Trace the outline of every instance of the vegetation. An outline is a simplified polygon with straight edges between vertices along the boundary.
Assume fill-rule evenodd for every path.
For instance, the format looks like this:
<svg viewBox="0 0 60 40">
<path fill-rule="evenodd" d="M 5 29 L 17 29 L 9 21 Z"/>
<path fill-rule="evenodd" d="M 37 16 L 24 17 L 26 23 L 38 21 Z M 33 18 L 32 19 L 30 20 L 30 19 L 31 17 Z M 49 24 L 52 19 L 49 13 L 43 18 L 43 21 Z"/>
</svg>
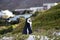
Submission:
<svg viewBox="0 0 60 40">
<path fill-rule="evenodd" d="M 37 29 L 43 29 L 47 30 L 52 29 L 58 29 L 56 30 L 60 29 L 60 4 L 56 6 L 55 6 L 48 10 L 44 12 L 40 12 L 35 18 L 35 20 L 33 20 L 33 26 L 34 30 Z"/>
<path fill-rule="evenodd" d="M 1 23 L 0 26 L 0 34 L 5 34 L 7 31 L 7 33 L 10 32 L 9 30 L 11 30 L 12 33 L 16 33 L 21 32 L 23 28 L 25 23 L 25 19 L 23 18 L 18 19 L 20 20 L 19 23 L 15 24 L 12 23 L 14 22 L 10 23 L 9 23 L 2 19 L 0 22 Z"/>
</svg>

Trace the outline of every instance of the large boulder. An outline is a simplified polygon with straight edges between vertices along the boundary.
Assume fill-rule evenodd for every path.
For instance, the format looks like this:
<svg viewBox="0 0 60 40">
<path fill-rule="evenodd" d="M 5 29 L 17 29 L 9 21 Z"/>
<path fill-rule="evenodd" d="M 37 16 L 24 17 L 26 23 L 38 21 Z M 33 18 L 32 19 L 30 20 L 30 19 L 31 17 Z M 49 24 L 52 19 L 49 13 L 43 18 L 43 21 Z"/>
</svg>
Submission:
<svg viewBox="0 0 60 40">
<path fill-rule="evenodd" d="M 10 11 L 8 10 L 2 10 L 0 14 L 2 18 L 7 18 L 16 16 Z"/>
</svg>

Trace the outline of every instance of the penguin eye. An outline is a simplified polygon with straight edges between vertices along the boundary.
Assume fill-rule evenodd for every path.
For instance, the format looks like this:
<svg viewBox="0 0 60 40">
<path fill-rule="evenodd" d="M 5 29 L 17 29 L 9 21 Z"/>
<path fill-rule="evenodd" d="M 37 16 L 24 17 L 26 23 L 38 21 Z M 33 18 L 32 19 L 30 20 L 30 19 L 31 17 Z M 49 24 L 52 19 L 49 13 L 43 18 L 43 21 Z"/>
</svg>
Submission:
<svg viewBox="0 0 60 40">
<path fill-rule="evenodd" d="M 30 23 L 30 20 L 29 21 Z"/>
<path fill-rule="evenodd" d="M 31 22 L 31 20 L 28 21 Z"/>
</svg>

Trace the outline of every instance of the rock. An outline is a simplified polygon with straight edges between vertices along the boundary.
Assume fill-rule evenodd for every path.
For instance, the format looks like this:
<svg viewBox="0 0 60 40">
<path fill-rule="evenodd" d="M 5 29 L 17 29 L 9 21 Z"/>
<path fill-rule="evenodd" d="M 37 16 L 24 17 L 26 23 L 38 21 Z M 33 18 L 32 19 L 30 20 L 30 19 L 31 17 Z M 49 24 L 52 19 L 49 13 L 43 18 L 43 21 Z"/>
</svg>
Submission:
<svg viewBox="0 0 60 40">
<path fill-rule="evenodd" d="M 3 37 L 2 40 L 13 40 L 13 37 Z"/>
<path fill-rule="evenodd" d="M 48 40 L 50 39 L 46 36 L 41 36 L 40 40 Z"/>
<path fill-rule="evenodd" d="M 26 40 L 35 40 L 35 35 L 29 35 L 28 39 Z"/>
<path fill-rule="evenodd" d="M 60 32 L 54 32 L 53 35 L 60 36 Z"/>
<path fill-rule="evenodd" d="M 39 39 L 40 37 L 38 34 L 37 38 Z"/>
</svg>

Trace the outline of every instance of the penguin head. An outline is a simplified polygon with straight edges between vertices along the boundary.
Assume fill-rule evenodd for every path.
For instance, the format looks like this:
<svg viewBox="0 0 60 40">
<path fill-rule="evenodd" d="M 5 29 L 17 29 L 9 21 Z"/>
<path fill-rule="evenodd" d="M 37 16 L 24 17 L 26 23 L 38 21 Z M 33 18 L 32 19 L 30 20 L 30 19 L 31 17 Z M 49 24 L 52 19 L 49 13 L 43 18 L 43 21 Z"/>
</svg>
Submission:
<svg viewBox="0 0 60 40">
<path fill-rule="evenodd" d="M 27 21 L 27 23 L 31 24 L 32 23 L 31 18 L 28 18 Z"/>
</svg>

